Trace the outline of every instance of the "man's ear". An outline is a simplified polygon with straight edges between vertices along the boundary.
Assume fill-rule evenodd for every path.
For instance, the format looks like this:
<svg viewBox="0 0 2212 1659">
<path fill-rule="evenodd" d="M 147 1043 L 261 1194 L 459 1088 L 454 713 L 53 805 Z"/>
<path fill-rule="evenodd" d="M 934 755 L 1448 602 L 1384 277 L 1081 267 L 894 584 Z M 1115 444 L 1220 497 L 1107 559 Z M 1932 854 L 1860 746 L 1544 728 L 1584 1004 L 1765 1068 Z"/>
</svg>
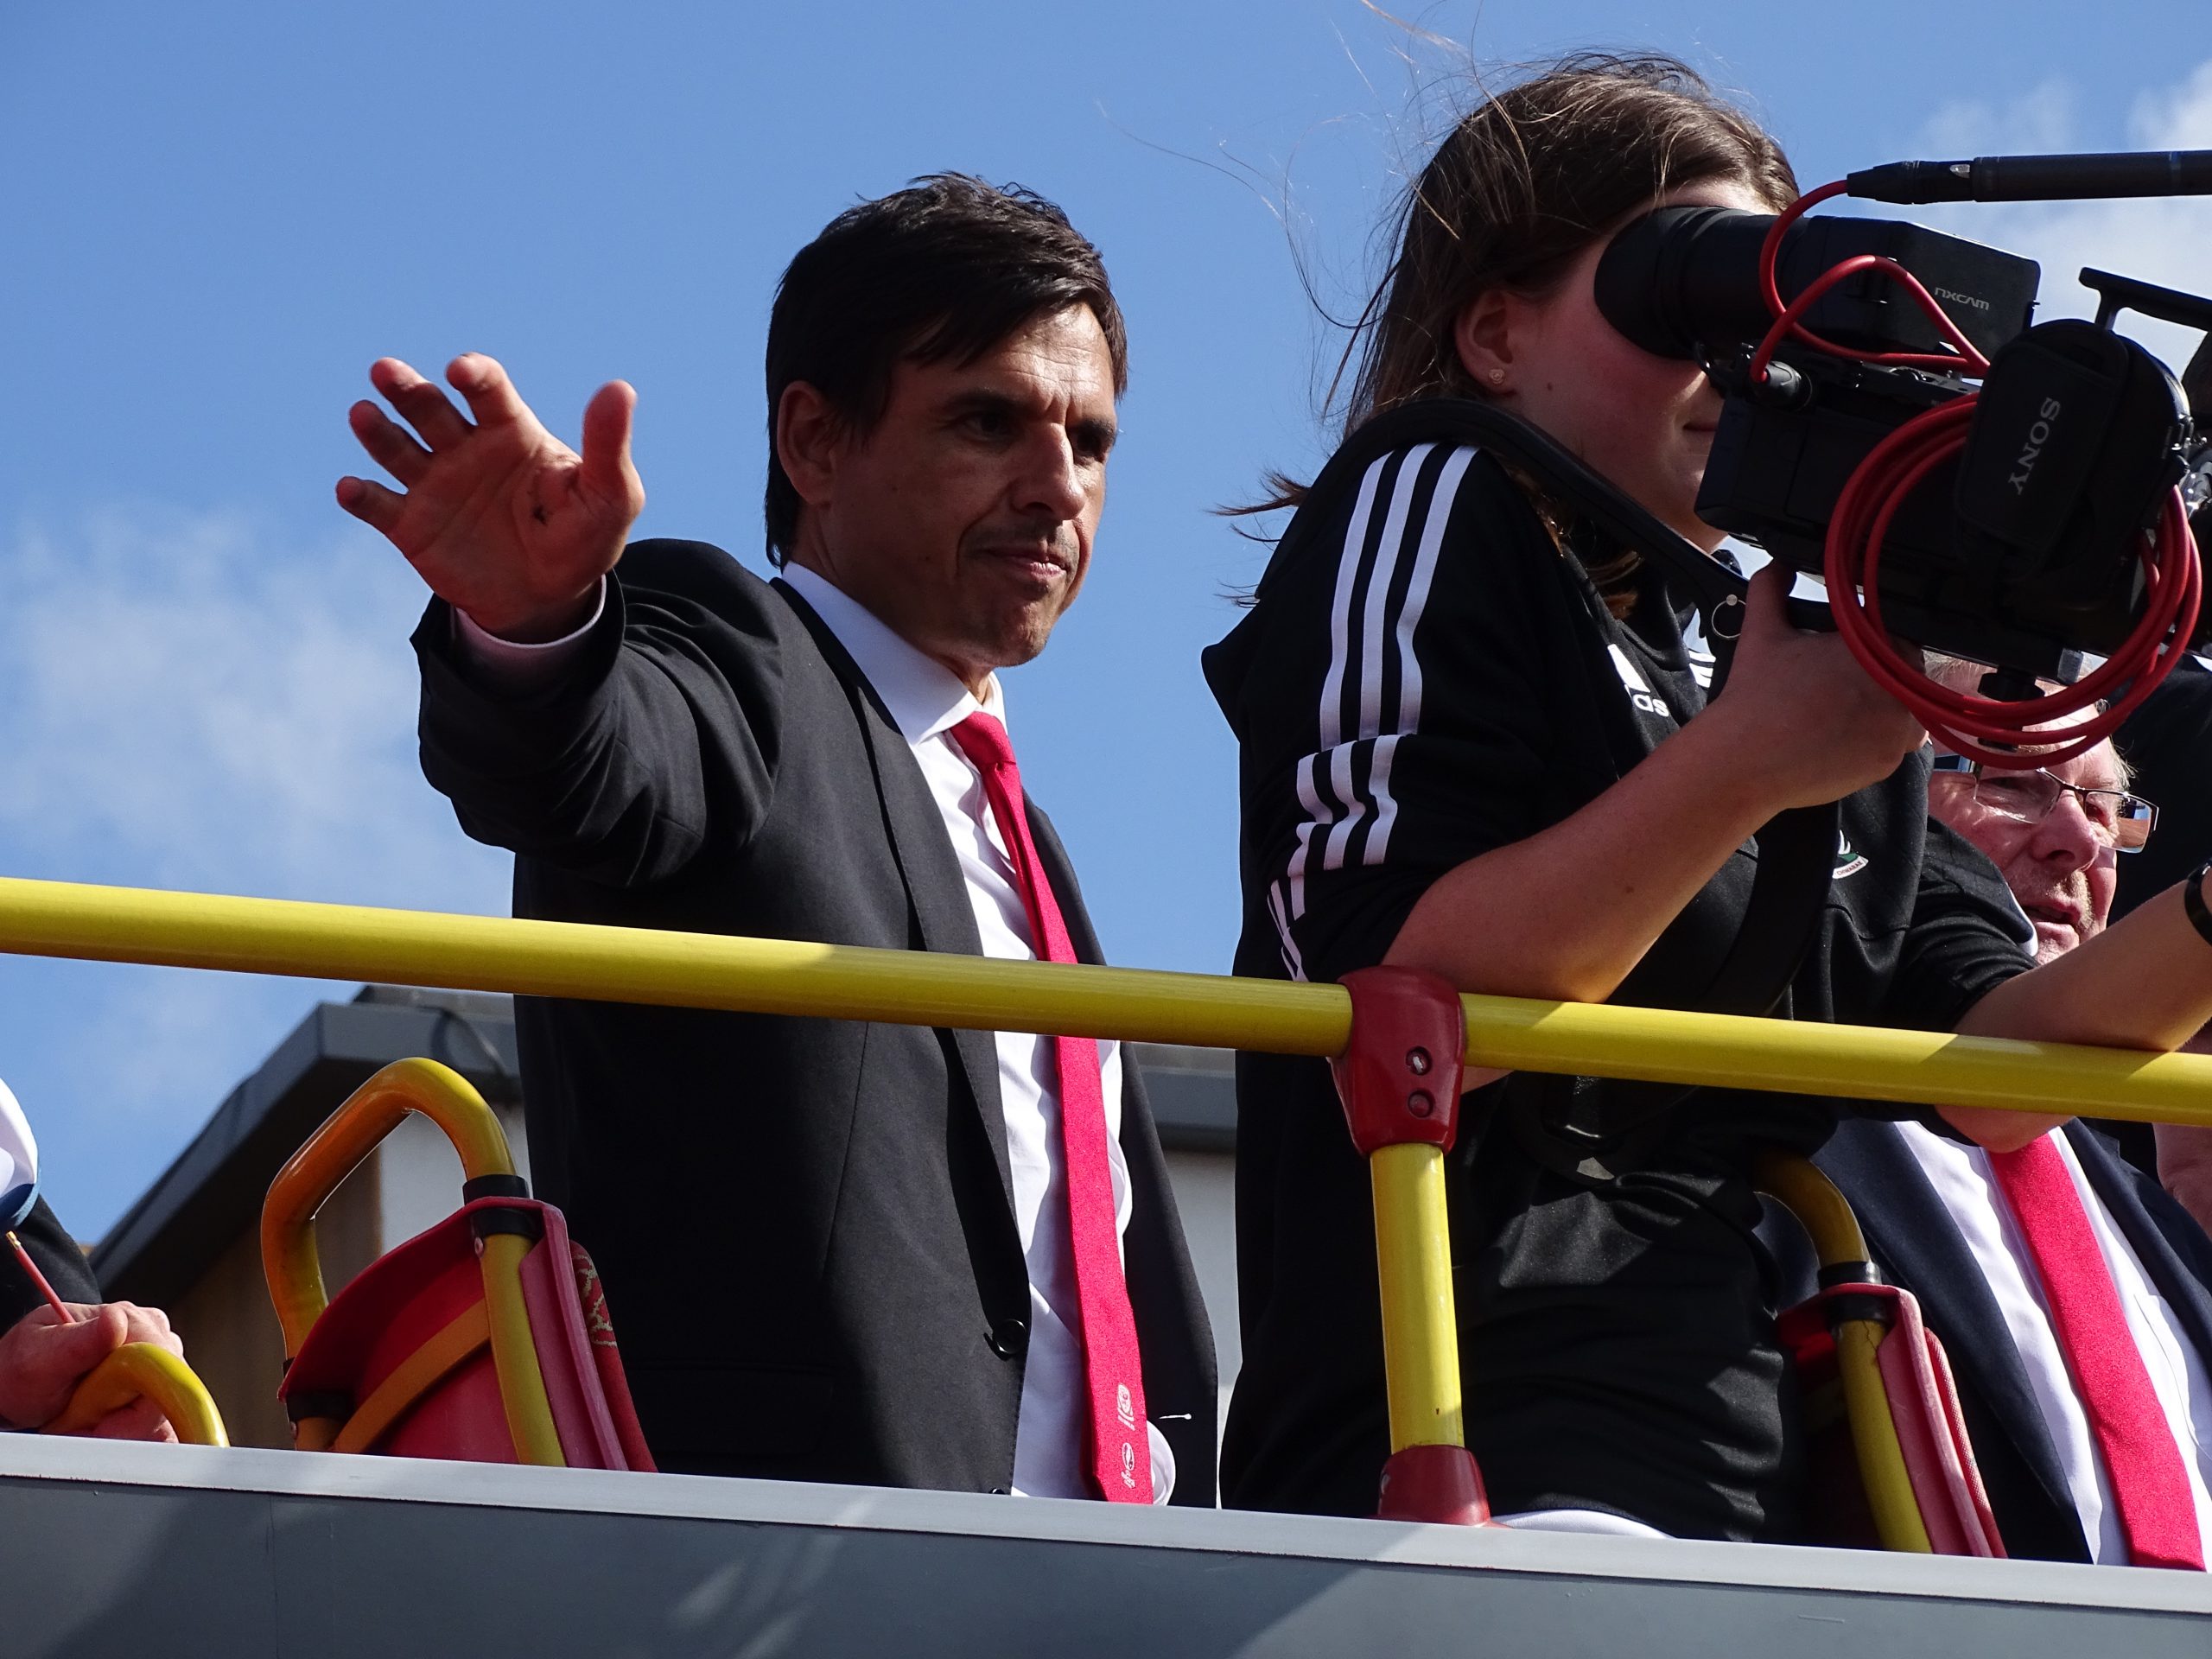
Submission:
<svg viewBox="0 0 2212 1659">
<path fill-rule="evenodd" d="M 1454 344 L 1459 361 L 1476 387 L 1486 395 L 1499 396 L 1513 391 L 1514 348 L 1522 308 L 1516 297 L 1494 287 L 1478 296 L 1461 310 L 1454 327 Z"/>
<path fill-rule="evenodd" d="M 805 505 L 818 509 L 829 505 L 848 436 L 846 426 L 823 394 L 807 382 L 795 381 L 786 385 L 777 404 L 775 437 L 778 459 L 792 487 Z"/>
</svg>

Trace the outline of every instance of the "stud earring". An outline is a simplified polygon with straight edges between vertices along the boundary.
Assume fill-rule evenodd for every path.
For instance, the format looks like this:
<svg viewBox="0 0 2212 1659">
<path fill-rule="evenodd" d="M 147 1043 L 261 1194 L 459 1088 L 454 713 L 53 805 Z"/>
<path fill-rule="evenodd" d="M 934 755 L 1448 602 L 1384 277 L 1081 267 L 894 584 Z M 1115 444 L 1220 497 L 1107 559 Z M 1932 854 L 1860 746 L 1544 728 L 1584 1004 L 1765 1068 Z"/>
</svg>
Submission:
<svg viewBox="0 0 2212 1659">
<path fill-rule="evenodd" d="M 1506 378 L 1503 369 L 1493 367 L 1487 372 L 1487 378 L 1493 385 L 1502 385 Z"/>
</svg>

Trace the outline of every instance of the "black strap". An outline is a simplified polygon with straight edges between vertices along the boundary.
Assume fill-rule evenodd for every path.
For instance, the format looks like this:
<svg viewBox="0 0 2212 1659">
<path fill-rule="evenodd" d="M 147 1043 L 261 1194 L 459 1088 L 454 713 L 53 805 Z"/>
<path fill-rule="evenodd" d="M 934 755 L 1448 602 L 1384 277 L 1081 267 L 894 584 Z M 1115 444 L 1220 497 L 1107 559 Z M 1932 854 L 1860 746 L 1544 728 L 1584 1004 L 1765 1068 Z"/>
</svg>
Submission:
<svg viewBox="0 0 2212 1659">
<path fill-rule="evenodd" d="M 1404 405 L 1376 416 L 1350 435 L 1310 487 L 1309 499 L 1349 488 L 1376 457 L 1411 444 L 1442 441 L 1464 442 L 1489 449 L 1533 474 L 1561 503 L 1623 548 L 1632 549 L 1662 566 L 1696 604 L 1718 658 L 1723 664 L 1741 629 L 1745 579 L 1690 543 L 1547 435 L 1491 404 L 1471 399 L 1433 399 Z"/>
<path fill-rule="evenodd" d="M 1839 1262 L 1819 1268 L 1817 1281 L 1820 1288 L 1825 1291 L 1844 1285 L 1882 1285 L 1887 1282 L 1872 1262 L 1859 1260 Z"/>
<path fill-rule="evenodd" d="M 1811 944 L 1829 897 L 1840 838 L 1840 802 L 1787 810 L 1770 821 L 1757 835 L 1759 855 L 1742 926 L 1704 999 L 1709 1012 L 1788 1018 L 1789 989 Z"/>
<path fill-rule="evenodd" d="M 2185 913 L 2195 930 L 2209 943 L 2212 943 L 2212 912 L 2208 910 L 2202 893 L 2202 886 L 2208 871 L 2212 871 L 2212 863 L 2198 866 L 2186 879 L 2182 887 Z"/>
<path fill-rule="evenodd" d="M 1895 1325 L 1897 1306 L 1891 1299 L 1868 1293 L 1846 1292 L 1824 1296 L 1821 1306 L 1826 1321 L 1832 1332 L 1847 1322 L 1870 1321 L 1888 1328 Z"/>
<path fill-rule="evenodd" d="M 493 1204 L 467 1211 L 472 1236 L 480 1241 L 495 1235 L 513 1235 L 534 1241 L 543 1237 L 543 1224 L 537 1211 L 533 1208 Z"/>
<path fill-rule="evenodd" d="M 306 1418 L 327 1418 L 343 1421 L 353 1414 L 354 1405 L 353 1395 L 344 1391 L 301 1391 L 286 1396 L 284 1404 L 289 1420 L 296 1424 Z"/>
</svg>

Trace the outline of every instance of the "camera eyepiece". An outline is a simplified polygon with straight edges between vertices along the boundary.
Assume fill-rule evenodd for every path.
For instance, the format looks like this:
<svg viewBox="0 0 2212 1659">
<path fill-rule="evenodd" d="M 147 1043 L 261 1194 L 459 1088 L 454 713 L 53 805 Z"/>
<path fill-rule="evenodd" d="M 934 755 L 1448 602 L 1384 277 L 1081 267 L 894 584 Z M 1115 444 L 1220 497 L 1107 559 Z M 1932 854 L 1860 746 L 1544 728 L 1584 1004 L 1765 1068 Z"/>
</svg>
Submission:
<svg viewBox="0 0 2212 1659">
<path fill-rule="evenodd" d="M 1699 357 L 1701 348 L 1758 340 L 1772 321 L 1758 289 L 1759 251 L 1775 216 L 1710 206 L 1680 206 L 1658 208 L 1633 221 L 1616 235 L 1599 261 L 1594 277 L 1596 302 L 1609 322 L 1632 343 L 1657 355 L 1686 359 Z"/>
</svg>

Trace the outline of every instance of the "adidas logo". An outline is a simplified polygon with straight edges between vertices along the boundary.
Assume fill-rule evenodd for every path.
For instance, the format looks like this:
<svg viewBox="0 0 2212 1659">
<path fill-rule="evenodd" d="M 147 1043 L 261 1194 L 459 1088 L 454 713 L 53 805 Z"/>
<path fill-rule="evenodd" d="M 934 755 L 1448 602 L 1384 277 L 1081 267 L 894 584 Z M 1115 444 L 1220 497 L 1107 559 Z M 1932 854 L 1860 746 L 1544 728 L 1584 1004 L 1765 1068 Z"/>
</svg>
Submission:
<svg viewBox="0 0 2212 1659">
<path fill-rule="evenodd" d="M 1614 643 L 1606 647 L 1632 704 L 1639 710 L 1665 719 L 1672 719 L 1671 711 L 1665 701 L 1655 694 L 1618 645 Z"/>
<path fill-rule="evenodd" d="M 1716 664 L 1715 655 L 1708 645 L 1703 629 L 1701 614 L 1693 612 L 1683 626 L 1682 639 L 1686 657 L 1694 680 L 1701 690 L 1710 691 Z"/>
</svg>

